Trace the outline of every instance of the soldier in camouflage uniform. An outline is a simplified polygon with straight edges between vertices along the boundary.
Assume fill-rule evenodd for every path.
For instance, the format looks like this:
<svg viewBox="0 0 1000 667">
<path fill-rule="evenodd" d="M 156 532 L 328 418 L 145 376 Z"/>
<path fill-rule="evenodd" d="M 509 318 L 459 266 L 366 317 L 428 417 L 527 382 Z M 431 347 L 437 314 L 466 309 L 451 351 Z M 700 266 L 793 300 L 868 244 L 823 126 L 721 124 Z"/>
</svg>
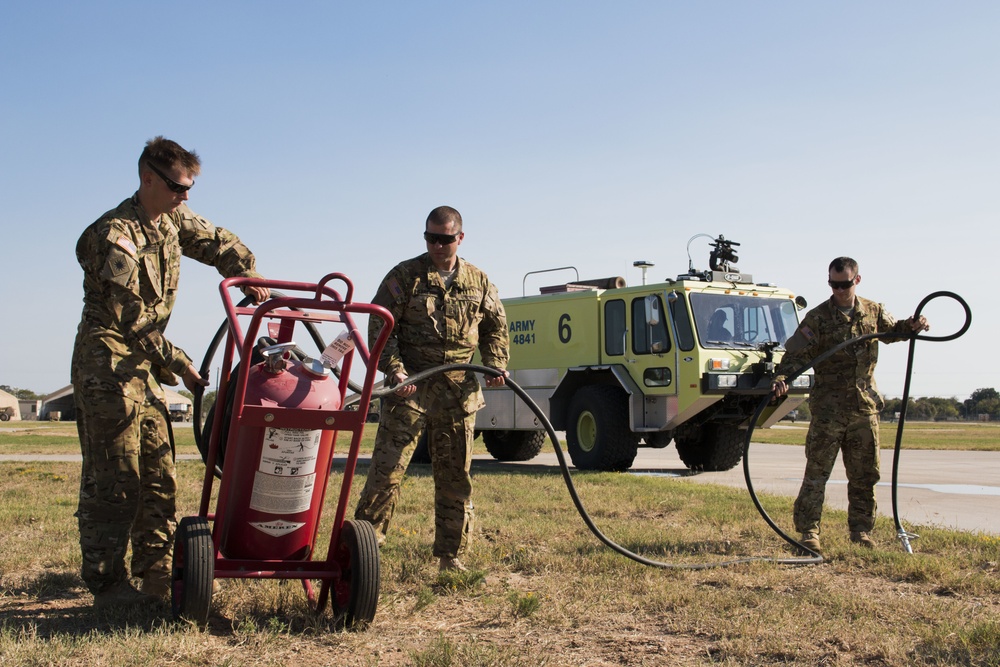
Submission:
<svg viewBox="0 0 1000 667">
<path fill-rule="evenodd" d="M 805 447 L 806 466 L 802 485 L 794 505 L 794 523 L 804 545 L 816 551 L 820 550 L 819 533 L 826 486 L 838 453 L 842 452 L 848 483 L 848 523 L 852 541 L 868 547 L 874 546 L 870 534 L 874 527 L 876 508 L 875 486 L 879 480 L 879 412 L 884 406 L 873 377 L 878 355 L 878 341 L 893 342 L 906 339 L 914 332 L 930 329 L 924 317 L 897 322 L 882 305 L 855 295 L 856 286 L 861 280 L 856 260 L 840 256 L 829 264 L 829 284 L 833 292 L 831 299 L 810 311 L 786 343 L 786 354 L 777 368 L 773 388 L 777 397 L 787 393 L 786 376 L 837 344 L 866 334 L 897 332 L 899 337 L 871 339 L 847 347 L 815 366 L 815 385 L 810 394 L 809 403 L 812 417 Z"/>
<path fill-rule="evenodd" d="M 410 375 L 441 365 L 469 362 L 478 346 L 484 365 L 504 371 L 510 354 L 506 316 L 495 287 L 481 270 L 456 255 L 463 236 L 460 212 L 450 207 L 437 207 L 427 217 L 424 236 L 428 252 L 395 266 L 384 278 L 372 302 L 388 308 L 396 323 L 377 365 L 391 386 L 402 382 Z M 373 523 L 382 544 L 400 492 L 400 485 L 421 432 L 426 429 L 435 485 L 435 539 L 433 551 L 441 569 L 465 569 L 458 558 L 466 550 L 473 521 L 472 482 L 469 474 L 476 411 L 485 405 L 477 377 L 468 371 L 452 371 L 409 385 L 382 399 L 382 411 L 369 473 L 356 510 L 355 518 Z M 369 332 L 370 345 L 376 338 L 383 323 L 372 317 Z M 485 376 L 488 387 L 504 385 L 504 377 Z"/>
<path fill-rule="evenodd" d="M 78 510 L 83 576 L 99 607 L 140 602 L 169 595 L 172 542 L 176 524 L 175 507 L 176 476 L 167 423 L 168 416 L 162 384 L 176 385 L 178 375 L 189 390 L 208 385 L 185 352 L 163 337 L 174 304 L 182 254 L 214 267 L 224 276 L 258 277 L 254 256 L 234 234 L 193 213 L 184 203 L 200 169 L 199 156 L 160 136 L 148 142 L 139 160 L 139 191 L 90 225 L 78 240 L 76 254 L 84 273 L 84 306 L 73 353 L 72 380 L 83 460 Z M 142 594 L 131 586 L 125 567 L 126 548 L 132 542 L 131 575 L 142 578 Z M 254 287 L 245 291 L 257 301 L 267 298 L 267 289 Z"/>
</svg>

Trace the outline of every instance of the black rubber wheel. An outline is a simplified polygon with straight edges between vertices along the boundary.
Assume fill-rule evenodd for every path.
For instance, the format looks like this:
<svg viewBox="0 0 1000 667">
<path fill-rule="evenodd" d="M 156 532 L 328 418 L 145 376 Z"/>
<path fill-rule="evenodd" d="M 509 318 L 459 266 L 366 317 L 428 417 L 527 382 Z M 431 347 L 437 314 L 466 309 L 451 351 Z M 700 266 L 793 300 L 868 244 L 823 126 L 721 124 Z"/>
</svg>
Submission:
<svg viewBox="0 0 1000 667">
<path fill-rule="evenodd" d="M 5 412 L 4 413 L 0 413 L 0 421 L 5 421 L 3 422 L 9 421 L 10 417 L 10 415 Z"/>
<path fill-rule="evenodd" d="M 174 619 L 184 619 L 195 622 L 200 626 L 205 626 L 208 621 L 212 598 L 214 575 L 214 549 L 209 521 L 201 517 L 186 517 L 181 520 L 176 532 L 173 557 L 171 602 Z"/>
<path fill-rule="evenodd" d="M 735 425 L 727 424 L 708 424 L 675 438 L 678 454 L 684 464 L 691 470 L 716 471 L 730 470 L 738 464 L 742 457 L 745 433 Z"/>
<path fill-rule="evenodd" d="M 616 387 L 600 385 L 582 387 L 573 397 L 570 403 L 566 429 L 567 447 L 574 466 L 582 470 L 623 471 L 631 467 L 637 452 L 637 440 L 629 428 L 627 398 L 624 391 Z"/>
<path fill-rule="evenodd" d="M 428 439 L 428 435 L 426 431 L 421 433 L 416 448 L 410 460 L 410 463 L 415 464 L 430 464 L 431 460 L 429 450 Z"/>
<path fill-rule="evenodd" d="M 527 461 L 532 459 L 541 451 L 546 439 L 546 433 L 542 431 L 489 430 L 482 432 L 482 439 L 487 450 L 497 461 Z"/>
<path fill-rule="evenodd" d="M 332 598 L 334 613 L 343 615 L 344 627 L 350 630 L 364 630 L 374 618 L 377 608 L 380 585 L 380 565 L 378 544 L 374 528 L 368 521 L 344 521 L 337 552 L 337 560 L 341 567 L 342 574 L 339 580 L 334 582 Z"/>
</svg>

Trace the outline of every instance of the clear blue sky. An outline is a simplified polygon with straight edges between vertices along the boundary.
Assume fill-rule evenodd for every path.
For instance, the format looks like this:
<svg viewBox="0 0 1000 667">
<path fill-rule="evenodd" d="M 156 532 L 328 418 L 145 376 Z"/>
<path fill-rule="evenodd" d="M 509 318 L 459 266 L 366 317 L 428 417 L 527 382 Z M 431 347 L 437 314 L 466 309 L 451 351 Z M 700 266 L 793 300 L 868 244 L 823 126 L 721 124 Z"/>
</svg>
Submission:
<svg viewBox="0 0 1000 667">
<path fill-rule="evenodd" d="M 633 260 L 653 261 L 649 280 L 675 276 L 687 269 L 686 241 L 697 232 L 739 240 L 742 271 L 794 289 L 814 305 L 828 297 L 826 266 L 834 255 L 853 255 L 861 264 L 860 294 L 883 302 L 902 318 L 928 293 L 946 288 L 964 296 L 975 311 L 972 330 L 957 342 L 920 344 L 911 394 L 966 397 L 978 387 L 1000 387 L 997 298 L 1000 125 L 1000 4 L 993 2 L 500 2 L 40 2 L 0 4 L 0 151 L 3 155 L 0 272 L 4 288 L 0 383 L 47 393 L 66 385 L 82 290 L 74 246 L 84 227 L 137 189 L 136 159 L 146 140 L 160 133 L 200 153 L 204 165 L 189 205 L 218 225 L 235 230 L 257 255 L 259 269 L 269 277 L 310 282 L 333 270 L 352 276 L 360 295 L 371 295 L 390 266 L 424 250 L 420 234 L 428 210 L 445 203 L 461 210 L 467 227 L 461 255 L 488 271 L 504 296 L 520 296 L 525 272 L 574 264 L 583 277 L 624 276 L 632 285 L 642 280 Z M 185 259 L 180 297 L 167 335 L 199 362 L 222 317 L 215 271 Z M 885 346 L 877 378 L 886 396 L 901 396 L 906 345 Z M 937 301 L 925 311 L 938 335 L 960 327 L 959 307 Z M 695 266 L 706 269 L 707 245 L 694 243 Z"/>
</svg>

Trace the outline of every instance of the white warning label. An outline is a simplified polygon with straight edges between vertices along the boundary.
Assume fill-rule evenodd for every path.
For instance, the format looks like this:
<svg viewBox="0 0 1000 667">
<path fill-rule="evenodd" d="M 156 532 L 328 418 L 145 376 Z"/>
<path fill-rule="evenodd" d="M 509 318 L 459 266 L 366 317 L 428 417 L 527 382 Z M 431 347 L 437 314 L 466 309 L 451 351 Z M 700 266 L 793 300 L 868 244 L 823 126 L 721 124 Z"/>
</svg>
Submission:
<svg viewBox="0 0 1000 667">
<path fill-rule="evenodd" d="M 282 520 L 276 520 L 267 522 L 250 522 L 250 525 L 259 530 L 275 537 L 279 537 L 290 533 L 304 526 L 305 522 L 290 522 Z"/>
<path fill-rule="evenodd" d="M 308 475 L 288 476 L 271 475 L 257 471 L 255 475 L 249 507 L 254 510 L 276 514 L 289 514 L 309 510 L 311 498 L 315 484 L 315 474 Z"/>
<path fill-rule="evenodd" d="M 322 430 L 265 428 L 258 470 L 255 474 L 250 504 L 251 509 L 268 513 L 285 514 L 308 510 L 315 484 L 315 473 Z"/>
<path fill-rule="evenodd" d="M 315 472 L 322 430 L 265 428 L 264 438 L 258 470 L 270 475 L 287 476 L 311 475 Z"/>
</svg>

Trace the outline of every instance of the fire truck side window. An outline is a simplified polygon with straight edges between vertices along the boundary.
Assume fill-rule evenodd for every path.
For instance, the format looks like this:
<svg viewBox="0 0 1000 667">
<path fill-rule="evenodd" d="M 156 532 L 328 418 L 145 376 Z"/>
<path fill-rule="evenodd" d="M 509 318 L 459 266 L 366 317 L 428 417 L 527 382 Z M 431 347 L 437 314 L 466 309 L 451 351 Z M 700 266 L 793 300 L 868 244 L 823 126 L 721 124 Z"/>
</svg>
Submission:
<svg viewBox="0 0 1000 667">
<path fill-rule="evenodd" d="M 670 345 L 665 322 L 662 315 L 658 319 L 655 324 L 651 325 L 647 318 L 646 298 L 642 297 L 632 300 L 632 329 L 633 351 L 637 354 L 663 353 L 670 350 Z M 659 297 L 653 296 L 659 313 L 663 313 L 662 304 L 659 303 Z"/>
<path fill-rule="evenodd" d="M 605 354 L 612 356 L 619 356 L 625 354 L 626 316 L 625 302 L 619 299 L 606 302 L 604 310 L 605 330 Z"/>
<path fill-rule="evenodd" d="M 668 299 L 670 306 L 670 311 L 678 346 L 682 350 L 688 351 L 693 349 L 695 345 L 695 337 L 691 326 L 687 303 L 683 295 L 676 292 L 672 292 L 668 294 Z"/>
</svg>

